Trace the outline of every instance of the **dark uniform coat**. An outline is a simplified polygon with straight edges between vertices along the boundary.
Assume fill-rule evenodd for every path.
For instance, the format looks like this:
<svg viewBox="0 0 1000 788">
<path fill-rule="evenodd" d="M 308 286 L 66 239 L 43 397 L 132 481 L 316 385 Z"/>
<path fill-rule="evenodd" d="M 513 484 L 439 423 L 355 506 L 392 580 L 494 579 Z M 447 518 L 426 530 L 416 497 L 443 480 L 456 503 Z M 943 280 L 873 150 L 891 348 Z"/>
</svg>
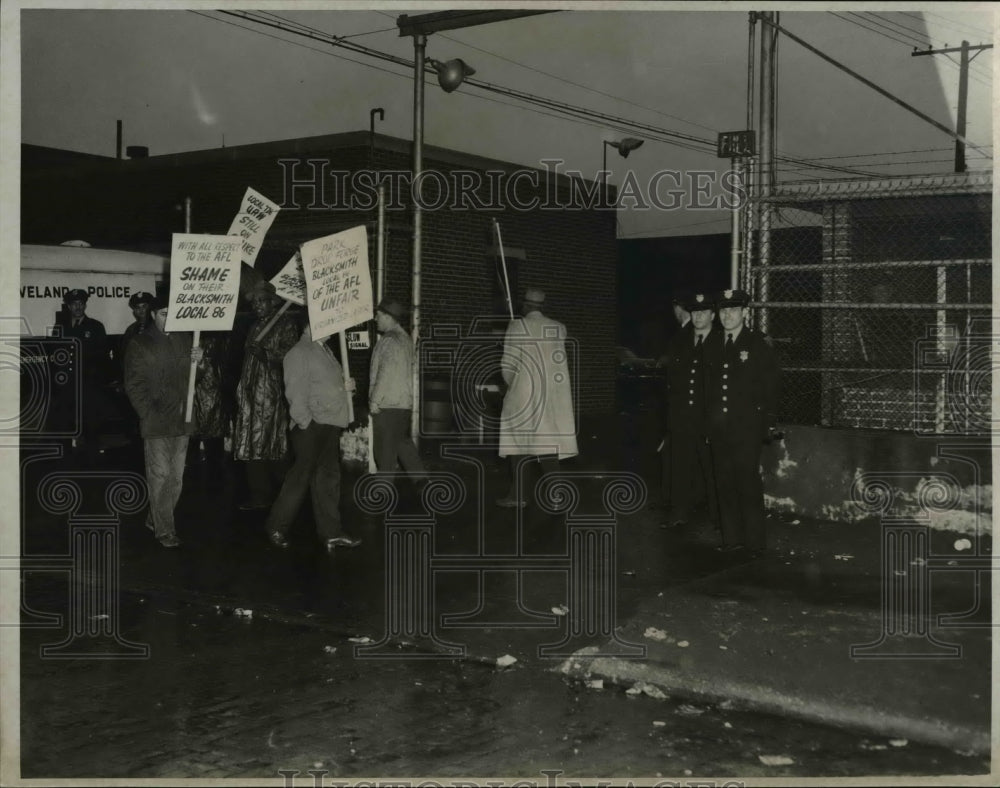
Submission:
<svg viewBox="0 0 1000 788">
<path fill-rule="evenodd" d="M 710 332 L 699 345 L 692 323 L 688 323 L 673 335 L 667 349 L 666 359 L 667 411 L 670 439 L 663 449 L 669 449 L 671 519 L 688 520 L 696 503 L 708 501 L 710 520 L 717 521 L 711 459 L 707 446 L 706 399 L 704 348 L 715 332 Z"/>
<path fill-rule="evenodd" d="M 774 353 L 764 336 L 744 326 L 729 348 L 726 344 L 727 332 L 723 329 L 713 331 L 705 351 L 707 426 L 718 493 L 718 501 L 723 543 L 729 545 L 744 545 L 752 549 L 763 549 L 766 545 L 762 483 L 759 468 L 762 446 L 768 436 L 776 406 L 779 369 Z"/>
<path fill-rule="evenodd" d="M 74 373 L 79 375 L 82 402 L 78 405 L 74 397 L 67 397 L 65 402 L 60 403 L 59 409 L 67 409 L 82 406 L 79 416 L 82 422 L 82 435 L 86 441 L 96 441 L 100 433 L 101 421 L 107 416 L 108 410 L 104 388 L 108 381 L 109 364 L 107 335 L 103 323 L 85 315 L 75 327 L 71 317 L 67 314 L 59 322 L 64 337 L 80 340 L 80 353 L 75 358 Z M 62 418 L 74 420 L 73 414 L 64 413 Z"/>
</svg>

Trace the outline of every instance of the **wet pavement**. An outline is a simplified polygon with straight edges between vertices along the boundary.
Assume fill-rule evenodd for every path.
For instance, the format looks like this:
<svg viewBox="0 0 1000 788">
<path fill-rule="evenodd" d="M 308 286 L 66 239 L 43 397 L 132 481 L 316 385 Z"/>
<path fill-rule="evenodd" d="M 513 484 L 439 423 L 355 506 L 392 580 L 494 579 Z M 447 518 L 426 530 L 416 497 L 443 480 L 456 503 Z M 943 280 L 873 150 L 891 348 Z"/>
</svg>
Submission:
<svg viewBox="0 0 1000 788">
<path fill-rule="evenodd" d="M 364 513 L 344 492 L 344 525 L 363 545 L 328 555 L 319 547 L 306 509 L 290 534 L 291 548 L 283 552 L 266 542 L 262 514 L 237 510 L 246 493 L 239 468 L 190 463 L 178 512 L 179 550 L 165 550 L 142 525 L 143 510 L 122 514 L 113 528 L 118 606 L 112 613 L 120 640 L 149 646 L 147 659 L 42 658 L 39 648 L 66 638 L 67 621 L 21 630 L 21 760 L 23 777 L 275 777 L 279 770 L 325 770 L 332 777 L 507 775 L 543 780 L 542 770 L 560 770 L 565 777 L 818 776 L 981 774 L 990 768 L 984 754 L 862 733 L 754 710 L 738 703 L 668 692 L 665 699 L 625 693 L 630 683 L 589 687 L 586 674 L 562 675 L 559 655 L 542 659 L 538 649 L 558 642 L 571 623 L 552 609 L 572 603 L 566 569 L 550 559 L 567 553 L 565 520 L 530 508 L 518 531 L 515 512 L 491 506 L 506 486 L 502 466 L 488 456 L 480 480 L 470 465 L 437 459 L 433 467 L 460 475 L 471 494 L 457 511 L 436 517 L 432 553 L 443 569 L 432 577 L 436 635 L 465 654 L 465 659 L 357 659 L 351 637 L 380 641 L 392 623 L 384 518 Z M 635 628 L 644 615 L 682 612 L 655 608 L 664 592 L 677 604 L 714 594 L 777 604 L 793 600 L 869 612 L 878 606 L 877 540 L 862 547 L 848 571 L 830 555 L 793 558 L 799 532 L 786 521 L 772 528 L 785 558 L 760 560 L 718 554 L 709 528 L 663 529 L 656 501 L 655 433 L 626 420 L 580 436 L 591 448 L 567 469 L 608 474 L 610 468 L 637 473 L 653 488 L 652 498 L 615 524 L 614 607 L 602 623 L 630 644 L 649 644 Z M 51 569 L 67 555 L 67 513 L 42 506 L 37 494 L 51 475 L 79 478 L 83 495 L 70 519 L 78 524 L 107 509 L 109 480 L 136 466 L 126 450 L 110 451 L 85 467 L 68 458 L 32 460 L 24 451 L 23 545 L 31 571 L 24 572 L 24 624 L 45 624 L 45 614 L 68 613 L 66 577 Z M 484 542 L 490 551 L 536 562 L 520 575 L 474 568 Z M 398 640 L 387 643 L 383 657 L 440 653 Z M 606 646 L 607 633 L 599 626 L 576 637 L 573 648 Z M 837 544 L 842 526 L 810 522 L 803 526 Z M 403 484 L 402 516 L 420 511 Z M 496 658 L 515 656 L 512 667 L 497 669 Z M 358 475 L 346 474 L 343 489 L 351 490 Z M 88 575 L 87 589 L 103 582 Z"/>
<path fill-rule="evenodd" d="M 150 659 L 127 660 L 39 659 L 39 646 L 53 638 L 42 630 L 22 630 L 21 766 L 23 778 L 268 778 L 295 769 L 312 785 L 308 770 L 325 770 L 330 779 L 366 776 L 441 776 L 500 775 L 543 780 L 542 770 L 560 770 L 564 777 L 805 776 L 968 774 L 984 771 L 983 758 L 948 750 L 865 736 L 736 708 L 733 704 L 697 704 L 678 699 L 627 695 L 621 687 L 592 688 L 529 662 L 502 669 L 467 660 L 355 660 L 349 639 L 329 631 L 257 617 L 246 618 L 157 594 L 125 594 L 122 606 L 123 637 L 150 646 Z M 59 593 L 56 582 L 37 583 L 29 599 L 50 610 Z M 790 758 L 788 765 L 766 766 L 760 757 Z"/>
</svg>

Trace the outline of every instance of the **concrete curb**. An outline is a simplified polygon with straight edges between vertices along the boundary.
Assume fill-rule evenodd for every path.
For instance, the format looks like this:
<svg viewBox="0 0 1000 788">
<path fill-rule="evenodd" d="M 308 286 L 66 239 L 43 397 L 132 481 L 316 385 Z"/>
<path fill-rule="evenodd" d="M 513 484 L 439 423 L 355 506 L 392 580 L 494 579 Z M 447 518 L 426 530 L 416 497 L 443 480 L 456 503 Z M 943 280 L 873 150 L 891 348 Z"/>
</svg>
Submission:
<svg viewBox="0 0 1000 788">
<path fill-rule="evenodd" d="M 716 675 L 699 676 L 683 672 L 663 663 L 648 660 L 642 661 L 601 655 L 601 647 L 589 647 L 580 650 L 554 670 L 574 678 L 601 678 L 613 684 L 627 687 L 639 681 L 650 683 L 675 696 L 702 702 L 732 701 L 757 711 L 793 717 L 817 724 L 847 728 L 883 737 L 900 738 L 985 755 L 991 752 L 989 733 L 980 729 L 944 723 L 940 721 L 887 713 L 880 707 L 831 703 L 823 699 L 789 695 L 772 688 L 731 681 Z"/>
</svg>

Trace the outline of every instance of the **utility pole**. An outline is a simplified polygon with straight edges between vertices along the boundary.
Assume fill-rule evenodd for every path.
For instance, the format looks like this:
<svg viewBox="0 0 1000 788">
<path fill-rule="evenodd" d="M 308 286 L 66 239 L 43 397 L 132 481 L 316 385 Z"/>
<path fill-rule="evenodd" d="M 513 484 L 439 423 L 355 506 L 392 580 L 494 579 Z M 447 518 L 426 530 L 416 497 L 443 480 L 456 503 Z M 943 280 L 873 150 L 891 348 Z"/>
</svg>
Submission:
<svg viewBox="0 0 1000 788">
<path fill-rule="evenodd" d="M 961 46 L 956 48 L 916 50 L 910 54 L 914 56 L 922 56 L 940 54 L 960 53 L 960 64 L 959 91 L 956 126 L 955 157 L 954 172 L 959 173 L 966 172 L 965 147 L 964 139 L 966 132 L 967 101 L 969 65 L 974 58 L 984 50 L 993 48 L 993 45 L 980 44 L 975 46 L 970 46 L 969 41 L 963 40 Z M 971 50 L 976 50 L 975 55 L 969 56 Z"/>
</svg>

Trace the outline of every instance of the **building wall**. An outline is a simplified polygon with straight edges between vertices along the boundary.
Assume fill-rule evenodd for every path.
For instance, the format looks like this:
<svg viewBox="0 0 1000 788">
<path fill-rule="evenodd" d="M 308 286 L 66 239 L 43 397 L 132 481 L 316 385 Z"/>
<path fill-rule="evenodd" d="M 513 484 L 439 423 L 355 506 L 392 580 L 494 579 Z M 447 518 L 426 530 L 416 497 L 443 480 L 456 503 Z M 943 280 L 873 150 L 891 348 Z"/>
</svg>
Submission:
<svg viewBox="0 0 1000 788">
<path fill-rule="evenodd" d="M 359 133 L 130 160 L 85 161 L 57 167 L 25 168 L 22 181 L 22 240 L 26 243 L 57 243 L 77 237 L 97 246 L 168 252 L 171 232 L 184 232 L 184 199 L 191 199 L 191 232 L 225 234 L 248 185 L 283 206 L 270 230 L 255 268 L 266 277 L 271 278 L 302 242 L 368 222 L 372 269 L 375 265 L 375 211 L 346 206 L 354 196 L 364 196 L 357 188 L 340 189 L 330 170 L 353 172 L 375 165 L 378 170 L 408 171 L 411 165 L 408 142 L 378 135 L 373 157 L 368 135 Z M 564 323 L 578 347 L 578 411 L 588 415 L 613 411 L 614 403 L 617 253 L 613 212 L 576 208 L 518 211 L 504 197 L 496 210 L 457 206 L 423 212 L 421 336 L 429 336 L 438 325 L 456 323 L 466 329 L 475 317 L 495 313 L 496 271 L 492 218 L 499 221 L 505 249 L 523 249 L 523 261 L 513 254 L 508 262 L 517 288 L 540 287 L 548 294 L 546 313 Z M 409 303 L 411 299 L 411 210 L 405 194 L 398 209 L 387 211 L 385 294 Z M 458 170 L 511 172 L 515 166 L 427 147 L 423 166 L 450 175 Z M 522 178 L 515 193 L 519 202 L 546 196 L 544 173 L 537 188 Z M 326 162 L 327 178 L 311 179 L 309 159 Z M 368 355 L 352 353 L 352 371 L 362 378 Z M 569 202 L 569 184 L 564 179 L 555 187 L 561 203 Z M 288 181 L 293 175 L 314 185 L 293 187 Z M 488 202 L 489 181 L 474 193 Z"/>
</svg>

